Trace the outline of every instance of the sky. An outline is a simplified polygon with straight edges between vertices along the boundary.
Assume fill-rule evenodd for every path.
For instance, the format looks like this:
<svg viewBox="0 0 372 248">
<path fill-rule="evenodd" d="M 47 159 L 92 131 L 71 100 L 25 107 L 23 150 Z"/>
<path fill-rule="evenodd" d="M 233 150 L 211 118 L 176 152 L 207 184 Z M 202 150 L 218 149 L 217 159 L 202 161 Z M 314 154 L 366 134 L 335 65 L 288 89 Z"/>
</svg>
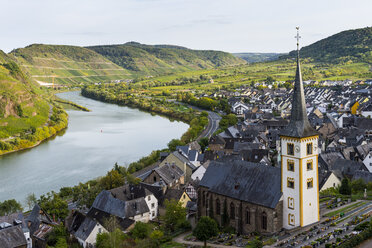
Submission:
<svg viewBox="0 0 372 248">
<path fill-rule="evenodd" d="M 220 50 L 230 52 L 277 52 L 284 53 L 296 49 L 296 42 L 294 38 L 296 32 L 295 27 L 300 25 L 301 47 L 345 30 L 372 26 L 372 0 L 366 0 L 185 0 L 27 0 L 0 0 L 0 31 L 0 49 L 6 52 L 35 43 L 73 45 L 82 46 L 112 44 L 120 44 L 131 41 L 147 44 L 169 44 L 183 46 L 194 49 L 205 49 Z"/>
</svg>

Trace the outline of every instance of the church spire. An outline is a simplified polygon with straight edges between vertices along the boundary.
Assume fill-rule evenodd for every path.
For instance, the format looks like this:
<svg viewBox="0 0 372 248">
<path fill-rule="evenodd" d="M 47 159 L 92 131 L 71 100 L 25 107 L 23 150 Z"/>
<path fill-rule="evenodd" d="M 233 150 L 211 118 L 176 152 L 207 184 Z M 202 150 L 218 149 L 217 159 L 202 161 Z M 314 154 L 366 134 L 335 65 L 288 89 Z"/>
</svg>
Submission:
<svg viewBox="0 0 372 248">
<path fill-rule="evenodd" d="M 298 138 L 311 136 L 318 134 L 311 126 L 308 120 L 306 109 L 305 97 L 302 78 L 301 71 L 299 53 L 299 39 L 301 38 L 299 35 L 299 27 L 296 27 L 297 31 L 297 35 L 295 37 L 297 40 L 297 63 L 295 80 L 294 87 L 292 103 L 291 116 L 289 125 L 281 133 L 281 135 L 293 137 L 298 137 Z"/>
</svg>

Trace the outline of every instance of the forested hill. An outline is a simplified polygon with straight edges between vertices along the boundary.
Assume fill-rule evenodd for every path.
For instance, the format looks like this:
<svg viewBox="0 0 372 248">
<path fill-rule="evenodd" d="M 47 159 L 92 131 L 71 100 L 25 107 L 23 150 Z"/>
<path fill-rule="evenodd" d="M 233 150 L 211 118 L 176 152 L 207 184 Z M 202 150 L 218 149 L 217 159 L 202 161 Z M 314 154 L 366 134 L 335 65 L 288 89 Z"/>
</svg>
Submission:
<svg viewBox="0 0 372 248">
<path fill-rule="evenodd" d="M 102 55 L 113 62 L 128 70 L 142 74 L 149 75 L 157 75 L 166 73 L 177 72 L 200 69 L 207 69 L 222 66 L 227 66 L 247 63 L 243 60 L 235 57 L 231 54 L 225 52 L 208 50 L 193 50 L 179 46 L 165 45 L 146 45 L 134 42 L 131 42 L 120 45 L 110 45 L 86 47 Z"/>
<path fill-rule="evenodd" d="M 260 62 L 270 61 L 278 59 L 282 54 L 278 53 L 233 53 L 233 55 L 242 59 L 243 59 L 249 63 L 253 63 Z"/>
<path fill-rule="evenodd" d="M 131 73 L 110 61 L 99 54 L 83 47 L 62 45 L 54 45 L 35 44 L 22 48 L 14 50 L 11 53 L 16 59 L 19 65 L 29 73 L 34 80 L 46 83 L 52 83 L 53 77 L 56 84 L 70 84 L 91 83 L 103 81 L 108 81 L 118 79 L 125 79 L 130 77 Z"/>
<path fill-rule="evenodd" d="M 300 53 L 301 57 L 303 58 L 307 57 L 312 59 L 316 62 L 336 63 L 345 62 L 361 62 L 372 63 L 372 27 L 368 27 L 364 28 L 344 31 L 331 36 L 314 43 L 308 46 L 301 48 Z M 294 58 L 296 55 L 296 51 L 293 51 L 288 54 L 290 55 L 281 56 L 281 58 Z"/>
<path fill-rule="evenodd" d="M 50 110 L 48 103 L 41 96 L 39 87 L 31 83 L 23 71 L 14 61 L 11 56 L 9 56 L 0 50 L 0 140 L 38 127 L 44 125 L 48 119 L 49 110 Z M 0 142 L 0 150 L 3 150 L 2 143 Z"/>
</svg>

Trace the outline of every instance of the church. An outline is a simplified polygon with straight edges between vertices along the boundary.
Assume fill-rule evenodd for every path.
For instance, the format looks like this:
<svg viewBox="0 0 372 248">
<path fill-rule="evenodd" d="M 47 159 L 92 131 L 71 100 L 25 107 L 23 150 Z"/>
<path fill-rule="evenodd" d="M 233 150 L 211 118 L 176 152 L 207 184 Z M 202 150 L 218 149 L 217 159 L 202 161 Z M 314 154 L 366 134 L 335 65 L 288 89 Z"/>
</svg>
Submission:
<svg viewBox="0 0 372 248">
<path fill-rule="evenodd" d="M 297 65 L 290 121 L 289 125 L 279 133 L 281 146 L 281 168 L 255 163 L 225 158 L 218 161 L 212 161 L 199 184 L 198 195 L 198 217 L 209 216 L 213 218 L 222 226 L 232 226 L 239 234 L 247 234 L 253 232 L 259 232 L 263 234 L 271 234 L 276 233 L 283 229 L 290 229 L 309 225 L 319 221 L 318 147 L 318 134 L 311 126 L 307 117 L 304 91 L 299 58 L 299 36 L 297 27 Z"/>
</svg>

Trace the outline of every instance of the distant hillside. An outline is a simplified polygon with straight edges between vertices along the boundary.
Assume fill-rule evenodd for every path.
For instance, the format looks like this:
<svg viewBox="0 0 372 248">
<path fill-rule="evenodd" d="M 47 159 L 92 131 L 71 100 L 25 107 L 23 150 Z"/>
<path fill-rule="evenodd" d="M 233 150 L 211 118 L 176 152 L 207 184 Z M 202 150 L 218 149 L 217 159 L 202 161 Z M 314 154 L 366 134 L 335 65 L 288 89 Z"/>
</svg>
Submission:
<svg viewBox="0 0 372 248">
<path fill-rule="evenodd" d="M 245 61 L 228 53 L 219 51 L 203 50 L 193 50 L 178 46 L 164 45 L 146 45 L 134 42 L 130 42 L 120 45 L 111 45 L 87 47 L 126 69 L 140 74 L 149 75 L 157 75 L 166 73 L 179 72 L 200 69 L 207 69 L 222 66 L 227 66 L 246 63 Z"/>
<path fill-rule="evenodd" d="M 43 125 L 47 122 L 50 108 L 47 102 L 39 95 L 40 88 L 31 83 L 22 70 L 12 59 L 12 58 L 0 50 L 0 139 L 6 138 Z"/>
<path fill-rule="evenodd" d="M 70 84 L 91 83 L 110 80 L 131 78 L 131 73 L 91 50 L 82 47 L 59 45 L 50 45 L 34 44 L 23 48 L 14 50 L 10 53 L 16 58 L 17 62 L 31 74 L 33 79 L 43 82 L 50 83 L 52 82 L 52 77 L 55 77 L 55 84 Z"/>
<path fill-rule="evenodd" d="M 243 59 L 249 63 L 252 63 L 270 61 L 280 58 L 278 57 L 284 54 L 276 53 L 233 53 L 233 55 L 239 58 Z"/>
<path fill-rule="evenodd" d="M 308 46 L 301 48 L 300 53 L 302 58 L 312 58 L 314 61 L 319 62 L 335 63 L 352 61 L 353 62 L 361 62 L 372 63 L 372 27 L 368 27 L 366 28 L 344 31 L 331 36 L 314 43 Z M 288 56 L 283 56 L 280 58 L 294 58 L 296 55 L 296 51 L 291 51 Z"/>
</svg>

